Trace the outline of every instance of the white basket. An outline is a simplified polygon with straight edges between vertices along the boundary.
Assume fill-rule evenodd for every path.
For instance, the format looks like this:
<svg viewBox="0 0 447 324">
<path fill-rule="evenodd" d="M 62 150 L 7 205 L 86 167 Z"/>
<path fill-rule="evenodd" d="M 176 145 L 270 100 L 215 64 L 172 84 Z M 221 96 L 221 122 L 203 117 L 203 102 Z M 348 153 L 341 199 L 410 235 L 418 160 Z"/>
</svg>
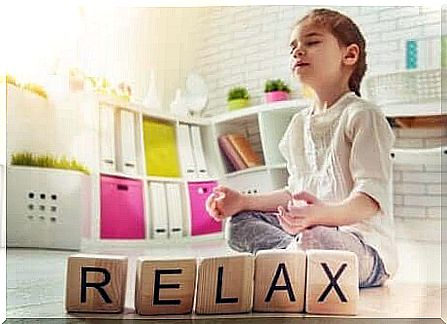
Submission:
<svg viewBox="0 0 447 324">
<path fill-rule="evenodd" d="M 373 101 L 380 105 L 391 104 L 418 103 L 437 102 L 445 99 L 445 95 L 441 91 L 441 82 L 445 84 L 447 70 L 443 69 L 433 69 L 431 70 L 419 70 L 398 72 L 373 76 L 368 78 L 365 83 L 366 87 L 367 97 Z"/>
<path fill-rule="evenodd" d="M 91 190 L 90 177 L 76 171 L 16 166 L 8 166 L 7 171 L 7 242 L 7 247 L 28 247 L 79 250 L 81 246 L 82 227 L 89 223 L 83 223 L 90 219 L 90 208 Z"/>
</svg>

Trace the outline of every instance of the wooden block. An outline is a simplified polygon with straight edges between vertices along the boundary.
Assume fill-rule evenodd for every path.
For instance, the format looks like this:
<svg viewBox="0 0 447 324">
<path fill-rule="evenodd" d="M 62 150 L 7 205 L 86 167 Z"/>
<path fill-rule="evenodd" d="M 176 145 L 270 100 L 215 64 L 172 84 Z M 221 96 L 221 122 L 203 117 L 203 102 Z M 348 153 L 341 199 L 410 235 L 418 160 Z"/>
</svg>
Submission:
<svg viewBox="0 0 447 324">
<path fill-rule="evenodd" d="M 357 311 L 357 305 L 359 298 L 358 263 L 357 257 L 353 252 L 334 250 L 307 250 L 307 272 L 306 295 L 306 312 L 316 314 L 355 315 Z"/>
<path fill-rule="evenodd" d="M 254 303 L 253 310 L 260 312 L 304 312 L 305 288 L 306 266 L 306 255 L 304 251 L 268 250 L 260 251 L 256 254 L 255 265 L 254 296 Z"/>
<path fill-rule="evenodd" d="M 127 270 L 128 261 L 126 256 L 103 255 L 75 254 L 68 258 L 66 278 L 66 308 L 67 312 L 89 312 L 112 313 L 119 313 L 123 311 L 126 292 Z"/>
<path fill-rule="evenodd" d="M 161 260 L 157 260 L 146 257 L 140 257 L 137 262 L 137 267 L 135 293 L 135 304 L 136 312 L 141 315 L 176 314 L 186 314 L 192 312 L 195 288 L 196 276 L 196 258 Z"/>
<path fill-rule="evenodd" d="M 197 290 L 195 310 L 197 314 L 218 314 L 241 313 L 248 312 L 252 309 L 253 293 L 254 259 L 250 253 L 239 253 L 241 254 L 221 257 L 204 258 L 199 261 Z"/>
</svg>

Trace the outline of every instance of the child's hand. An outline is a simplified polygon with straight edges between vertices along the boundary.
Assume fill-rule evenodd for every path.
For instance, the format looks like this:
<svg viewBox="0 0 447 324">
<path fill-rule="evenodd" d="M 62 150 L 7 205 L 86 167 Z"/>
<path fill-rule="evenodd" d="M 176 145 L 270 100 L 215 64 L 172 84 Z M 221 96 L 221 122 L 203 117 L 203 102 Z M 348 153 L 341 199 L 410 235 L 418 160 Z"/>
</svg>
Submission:
<svg viewBox="0 0 447 324">
<path fill-rule="evenodd" d="M 218 186 L 213 189 L 213 193 L 209 196 L 206 202 L 206 209 L 210 216 L 219 221 L 235 214 L 239 212 L 243 209 L 243 195 L 238 192 L 227 187 L 222 186 Z"/>
<path fill-rule="evenodd" d="M 289 201 L 287 209 L 281 206 L 277 207 L 279 212 L 278 219 L 283 229 L 288 233 L 292 235 L 295 235 L 312 226 L 317 225 L 317 217 L 323 212 L 326 207 L 326 205 L 316 197 L 305 191 L 292 195 L 293 201 Z"/>
</svg>

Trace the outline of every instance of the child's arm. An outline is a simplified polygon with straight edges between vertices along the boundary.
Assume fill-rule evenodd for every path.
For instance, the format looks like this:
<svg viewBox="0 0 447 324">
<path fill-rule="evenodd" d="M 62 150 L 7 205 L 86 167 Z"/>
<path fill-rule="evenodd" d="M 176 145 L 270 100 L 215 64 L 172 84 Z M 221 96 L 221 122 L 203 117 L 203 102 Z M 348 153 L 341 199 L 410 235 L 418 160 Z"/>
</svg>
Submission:
<svg viewBox="0 0 447 324">
<path fill-rule="evenodd" d="M 290 193 L 284 189 L 262 194 L 252 195 L 245 195 L 227 187 L 223 186 L 219 186 L 214 189 L 213 194 L 209 196 L 206 203 L 206 207 L 209 214 L 216 219 L 223 219 L 227 217 L 232 216 L 243 210 L 274 211 L 276 211 L 279 205 L 286 206 L 291 197 Z"/>
<path fill-rule="evenodd" d="M 285 230 L 291 234 L 296 234 L 309 227 L 318 225 L 331 226 L 340 226 L 354 224 L 366 219 L 376 214 L 379 209 L 379 205 L 376 201 L 366 194 L 361 192 L 352 192 L 350 196 L 340 203 L 334 204 L 325 203 L 314 196 L 306 192 L 303 192 L 293 195 L 294 200 L 303 200 L 307 204 L 300 206 L 289 205 L 287 209 L 279 207 L 280 214 L 279 219 L 282 226 Z"/>
</svg>

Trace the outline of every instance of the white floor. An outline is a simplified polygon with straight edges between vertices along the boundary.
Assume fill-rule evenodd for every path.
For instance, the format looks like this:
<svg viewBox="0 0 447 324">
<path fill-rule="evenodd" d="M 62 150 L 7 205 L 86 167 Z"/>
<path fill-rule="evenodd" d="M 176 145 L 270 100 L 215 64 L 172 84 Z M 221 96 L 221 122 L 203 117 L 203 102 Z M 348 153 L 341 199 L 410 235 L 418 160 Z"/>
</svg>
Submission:
<svg viewBox="0 0 447 324">
<path fill-rule="evenodd" d="M 386 287 L 367 289 L 361 291 L 360 315 L 379 317 L 439 317 L 441 309 L 441 291 L 444 295 L 445 290 L 440 287 L 441 278 L 440 243 L 399 241 L 398 245 L 400 254 L 400 268 L 394 280 Z M 64 308 L 65 276 L 66 260 L 73 252 L 30 249 L 7 249 L 7 318 L 42 317 L 73 317 L 66 314 Z M 140 255 L 179 257 L 192 256 L 196 257 L 218 255 L 231 253 L 222 241 L 188 243 L 180 247 L 160 247 L 148 249 L 134 250 L 103 249 L 99 251 L 87 251 L 91 252 L 120 254 L 129 256 L 129 273 L 127 285 L 126 310 L 124 314 L 106 316 L 110 317 L 139 318 L 134 312 L 135 261 Z M 240 316 L 260 317 L 260 314 L 252 313 Z M 183 318 L 197 318 L 195 314 Z M 384 305 L 384 298 L 389 300 L 388 305 Z"/>
</svg>

